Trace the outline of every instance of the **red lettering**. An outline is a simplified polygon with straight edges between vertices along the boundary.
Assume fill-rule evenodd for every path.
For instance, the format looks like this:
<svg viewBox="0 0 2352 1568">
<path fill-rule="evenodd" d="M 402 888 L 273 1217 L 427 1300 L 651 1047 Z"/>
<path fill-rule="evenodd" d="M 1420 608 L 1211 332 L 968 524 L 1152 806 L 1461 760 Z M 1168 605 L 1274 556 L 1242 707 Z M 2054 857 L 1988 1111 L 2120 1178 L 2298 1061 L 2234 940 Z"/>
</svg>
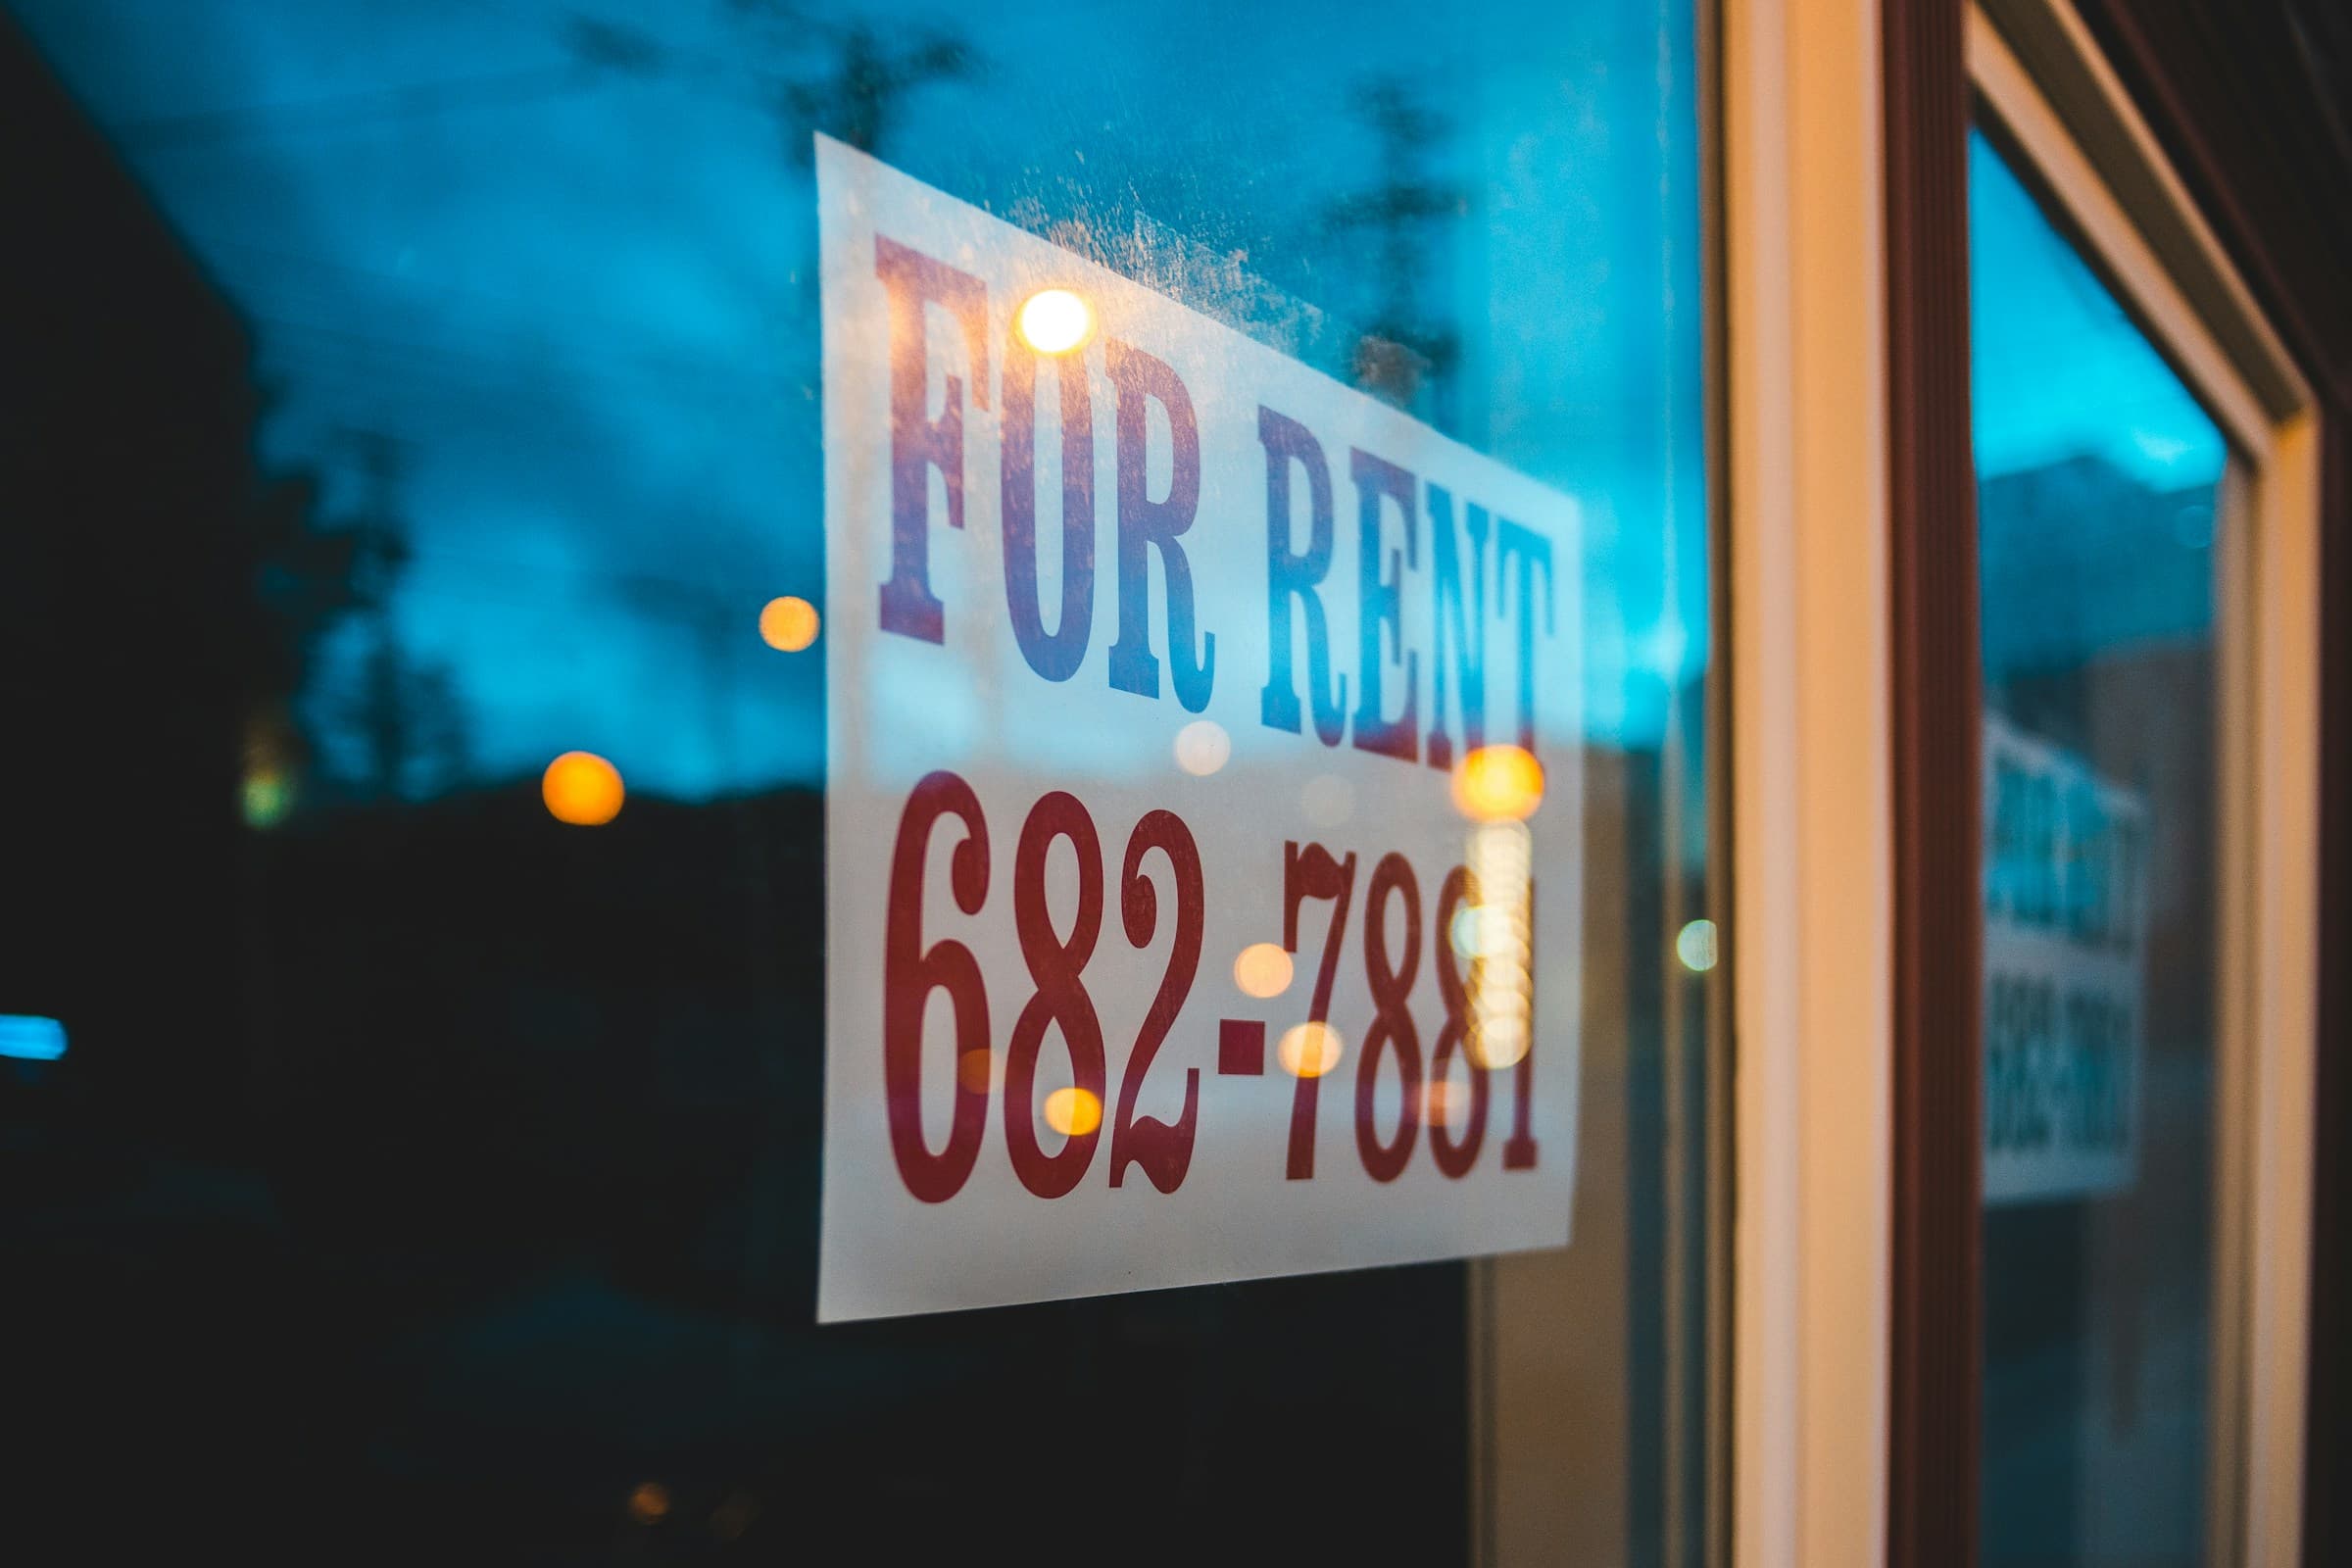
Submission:
<svg viewBox="0 0 2352 1568">
<path fill-rule="evenodd" d="M 1376 865 L 1367 895 L 1364 950 L 1367 978 L 1376 1010 L 1358 1061 L 1355 1096 L 1355 1129 L 1359 1153 L 1367 1173 L 1383 1184 L 1395 1180 L 1408 1164 L 1418 1133 L 1423 1080 L 1420 1046 L 1407 1001 L 1420 963 L 1420 894 L 1412 867 L 1403 856 L 1390 852 Z M 1375 1100 L 1381 1059 L 1392 1048 L 1396 1055 L 1402 1093 L 1398 1126 L 1393 1141 L 1382 1143 L 1375 1125 Z M 1401 961 L 1394 968 L 1390 966 L 1386 924 L 1391 893 L 1403 895 L 1404 930 Z"/>
<path fill-rule="evenodd" d="M 1310 1001 L 1309 1024 L 1326 1026 L 1357 863 L 1353 851 L 1341 862 L 1320 843 L 1301 848 L 1294 841 L 1285 845 L 1283 939 L 1286 952 L 1298 952 L 1298 912 L 1304 900 L 1330 899 L 1334 906 Z M 1318 1070 L 1297 1072 L 1286 1163 L 1286 1178 L 1298 1181 L 1313 1177 L 1315 1130 L 1319 1102 L 1321 1041 L 1310 1041 Z"/>
<path fill-rule="evenodd" d="M 951 887 L 957 906 L 967 916 L 980 912 L 990 878 L 989 842 L 981 808 L 971 786 L 953 772 L 935 771 L 918 782 L 903 813 L 891 865 L 884 957 L 883 1042 L 886 1116 L 893 1152 L 904 1183 L 918 1200 L 938 1203 L 955 1196 L 970 1175 L 979 1151 L 986 1118 L 986 1089 L 974 1091 L 958 1073 L 948 1147 L 934 1155 L 924 1142 L 921 1123 L 921 1049 L 923 1017 L 931 991 L 945 990 L 954 1010 L 956 1059 L 988 1048 L 989 1028 L 986 991 L 975 956 L 961 942 L 950 939 L 924 950 L 920 926 L 927 848 L 933 825 L 943 814 L 959 818 L 966 833 L 951 858 Z"/>
<path fill-rule="evenodd" d="M 1439 986 L 1446 1016 L 1432 1049 L 1429 1076 L 1433 1094 L 1450 1090 L 1449 1070 L 1456 1053 L 1461 1052 L 1469 1030 L 1469 1001 L 1451 938 L 1454 921 L 1465 903 L 1477 905 L 1470 892 L 1470 872 L 1458 865 L 1446 876 L 1438 903 L 1435 923 L 1435 953 Z M 1458 1114 L 1448 1097 L 1445 1114 L 1431 1116 L 1432 1154 L 1443 1174 L 1457 1180 L 1473 1168 L 1483 1144 L 1491 1102 L 1490 1076 L 1472 1060 L 1468 1061 L 1469 1105 L 1466 1114 Z M 1458 1141 L 1453 1131 L 1456 1120 L 1464 1123 Z"/>
<path fill-rule="evenodd" d="M 1105 1072 L 1102 1026 L 1081 975 L 1100 936 L 1103 903 L 1102 856 L 1095 825 L 1081 803 L 1064 791 L 1042 796 L 1024 823 L 1014 864 L 1014 910 L 1017 939 L 1037 989 L 1017 1019 L 1008 1047 L 1004 1091 L 1004 1117 L 1007 1145 L 1016 1175 L 1030 1192 L 1048 1200 L 1064 1196 L 1082 1179 L 1098 1144 Z M 1076 1121 L 1059 1152 L 1045 1155 L 1035 1132 L 1033 1104 L 1037 1064 L 1047 1024 L 1056 1025 L 1073 1065 L 1073 1087 L 1092 1100 L 1092 1125 L 1079 1132 Z M 1079 906 L 1067 941 L 1056 938 L 1046 897 L 1046 862 L 1054 839 L 1068 838 L 1077 853 Z"/>
<path fill-rule="evenodd" d="M 1126 1166 L 1139 1163 L 1158 1192 L 1174 1192 L 1188 1171 L 1196 1135 L 1200 1071 L 1187 1068 L 1183 1110 L 1174 1125 L 1134 1113 L 1145 1074 L 1180 1011 L 1198 970 L 1204 935 L 1204 895 L 1200 858 L 1191 831 L 1175 813 L 1161 809 L 1148 812 L 1130 836 L 1122 876 L 1122 920 L 1130 944 L 1140 950 L 1152 942 L 1157 925 L 1157 900 L 1152 881 L 1142 873 L 1143 858 L 1155 849 L 1166 856 L 1173 873 L 1177 919 L 1168 963 L 1126 1064 L 1111 1135 L 1109 1186 L 1120 1187 Z"/>
</svg>

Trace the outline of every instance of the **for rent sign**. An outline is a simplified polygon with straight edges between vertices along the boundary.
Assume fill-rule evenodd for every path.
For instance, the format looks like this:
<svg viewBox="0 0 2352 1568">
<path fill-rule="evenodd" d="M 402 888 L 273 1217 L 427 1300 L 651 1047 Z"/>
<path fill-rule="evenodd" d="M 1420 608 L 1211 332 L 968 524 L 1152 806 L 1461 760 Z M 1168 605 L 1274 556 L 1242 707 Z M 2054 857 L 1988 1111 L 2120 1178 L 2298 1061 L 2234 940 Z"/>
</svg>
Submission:
<svg viewBox="0 0 2352 1568">
<path fill-rule="evenodd" d="M 828 617 L 827 1083 L 820 1317 L 857 1318 L 1555 1246 L 1568 1240 L 1577 1104 L 1581 858 L 1578 514 L 1569 499 L 1197 312 L 820 137 Z"/>
<path fill-rule="evenodd" d="M 2141 798 L 2099 779 L 2083 761 L 1996 718 L 1988 718 L 1984 736 L 1986 855 L 1984 972 L 1984 1200 L 1990 1204 L 2048 1200 L 2115 1192 L 2133 1180 L 2142 1056 L 2141 1002 L 2147 920 L 2148 821 Z"/>
</svg>

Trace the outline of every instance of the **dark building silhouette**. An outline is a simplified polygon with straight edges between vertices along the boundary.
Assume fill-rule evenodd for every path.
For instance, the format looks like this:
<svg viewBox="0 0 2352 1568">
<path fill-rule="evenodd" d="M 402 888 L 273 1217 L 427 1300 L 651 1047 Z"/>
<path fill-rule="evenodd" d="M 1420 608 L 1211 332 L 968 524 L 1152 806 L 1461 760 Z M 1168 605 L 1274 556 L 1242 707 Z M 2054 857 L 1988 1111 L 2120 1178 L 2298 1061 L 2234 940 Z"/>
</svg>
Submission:
<svg viewBox="0 0 2352 1568">
<path fill-rule="evenodd" d="M 2084 454 L 1987 478 L 1979 486 L 1983 589 L 1988 605 L 1983 658 L 1990 675 L 2066 668 L 2124 646 L 2209 636 L 2213 613 L 2213 547 L 2217 526 L 2214 485 L 2205 482 L 2163 492 L 2140 482 L 2102 457 Z"/>
<path fill-rule="evenodd" d="M 202 1138 L 218 1130 L 236 1039 L 239 648 L 248 586 L 239 557 L 253 493 L 251 348 L 244 327 L 138 184 L 70 99 L 14 23 L 0 23 L 0 205 L 11 238 L 0 250 L 0 488 L 10 514 L 0 533 L 0 1010 L 61 1017 L 72 1042 L 59 1077 L 104 1102 L 108 1115 Z"/>
</svg>

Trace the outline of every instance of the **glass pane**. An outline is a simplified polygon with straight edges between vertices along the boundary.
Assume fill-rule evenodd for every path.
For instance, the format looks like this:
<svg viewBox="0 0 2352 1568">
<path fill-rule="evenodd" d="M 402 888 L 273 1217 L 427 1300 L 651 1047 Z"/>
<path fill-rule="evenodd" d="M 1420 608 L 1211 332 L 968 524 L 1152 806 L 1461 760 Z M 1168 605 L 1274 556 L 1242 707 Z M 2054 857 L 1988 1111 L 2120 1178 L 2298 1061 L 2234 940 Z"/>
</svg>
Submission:
<svg viewBox="0 0 2352 1568">
<path fill-rule="evenodd" d="M 1988 1564 L 2174 1564 L 2202 1560 L 2209 1422 L 2216 1005 L 2216 558 L 2229 455 L 2219 429 L 1993 147 L 1980 135 L 1971 149 L 1972 318 L 1985 710 L 1985 1152 L 1983 1559 Z"/>
<path fill-rule="evenodd" d="M 183 1530 L 227 1516 L 256 1560 L 885 1560 L 1011 1544 L 1119 1559 L 1467 1561 L 1476 1539 L 1565 1560 L 1697 1561 L 1709 1494 L 1709 659 L 1694 9 L 1683 0 L 1400 6 L 12 0 L 0 24 L 0 115 L 34 157 L 10 159 L 0 713 L 0 1253 L 11 1314 L 27 1326 L 0 1427 L 41 1459 L 31 1486 L 70 1529 Z M 846 747 L 1036 744 L 1120 873 L 1147 807 L 1182 808 L 1215 936 L 1250 906 L 1287 972 L 1254 1012 L 1237 943 L 1201 956 L 1141 1102 L 1170 1126 L 1198 1074 L 1200 1151 L 1250 1094 L 1285 1116 L 1300 1092 L 1266 1038 L 1255 1077 L 1228 1068 L 1219 1016 L 1302 1018 L 1330 898 L 1289 944 L 1278 904 L 1288 848 L 1312 838 L 1360 875 L 1328 1019 L 1345 1053 L 1323 1097 L 1318 1176 L 1361 1194 L 1359 1238 L 1405 1266 L 1363 1267 L 1326 1226 L 1278 1227 L 1298 1189 L 1274 1159 L 1256 1206 L 1189 1229 L 1163 1226 L 1173 1164 L 1141 1164 L 1115 1193 L 1109 1145 L 1151 983 L 1108 982 L 1186 918 L 1174 829 L 1105 902 L 1090 959 L 1069 928 L 1070 831 L 1044 841 L 1036 873 L 1052 940 L 989 969 L 992 1049 L 1071 1072 L 1076 1013 L 1056 953 L 1085 975 L 1109 1048 L 1103 1083 L 1038 1079 L 1029 1134 L 1055 1160 L 1102 1137 L 1061 1208 L 1149 1215 L 1152 1291 L 1049 1285 L 1072 1269 L 1079 1222 L 1023 1221 L 990 1258 L 986 1310 L 931 1311 L 981 1271 L 944 1279 L 911 1260 L 931 1295 L 875 1321 L 818 1322 L 835 1079 L 828 1024 L 890 1003 L 876 946 L 828 942 L 829 899 L 888 876 L 890 845 L 827 858 Z M 1099 278 L 1188 380 L 1205 462 L 1186 546 L 1223 666 L 1194 729 L 1171 614 L 1176 395 L 1078 333 L 1099 457 L 1096 634 L 1073 683 L 959 710 L 893 685 L 871 712 L 830 681 L 875 627 L 873 583 L 830 597 L 828 516 L 895 437 L 850 416 L 829 358 L 854 315 L 820 230 L 820 165 L 854 148 L 981 245 Z M 1466 657 L 1440 639 L 1435 491 L 1405 472 L 1391 500 L 1422 511 L 1418 548 L 1373 504 L 1400 608 L 1384 643 L 1358 427 L 1503 491 L 1450 498 L 1448 539 L 1478 536 L 1488 741 L 1514 738 L 1516 708 L 1541 683 L 1535 750 L 1548 789 L 1525 900 L 1439 922 L 1461 759 L 1422 753 L 1439 726 L 1468 755 Z M 1324 425 L 1339 549 L 1328 625 L 1347 738 L 1260 721 L 1269 472 L 1252 408 L 1276 379 L 1358 424 Z M 1481 985 L 1524 937 L 1552 1245 L 1492 1262 L 1450 1239 L 1511 1164 L 1516 1060 L 1474 1058 L 1466 1021 L 1442 1083 L 1443 962 Z M 952 1007 L 914 1007 L 935 1145 L 971 1100 L 989 1105 L 975 1180 L 1013 1194 L 1018 1108 L 1003 1059 L 946 1072 Z M 938 462 L 907 487 L 943 564 L 1010 536 L 997 461 L 952 494 Z M 1150 607 L 1153 740 L 1095 722 L 1124 579 Z M 1039 567 L 1048 607 L 1062 603 L 1068 386 L 1038 371 Z M 974 449 L 1011 418 L 1012 360 L 982 374 L 917 355 L 922 421 L 961 409 Z M 1033 783 L 988 805 L 994 891 L 957 939 L 1010 927 Z M 1376 888 L 1415 975 L 1387 1016 L 1365 950 Z M 916 897 L 931 944 L 963 917 L 946 889 L 955 841 L 941 828 Z M 1330 748 L 1304 790 L 1242 782 L 1272 748 Z M 1456 1187 L 1437 1133 L 1467 1147 L 1473 1083 L 1493 1090 L 1484 1151 Z M 1262 1268 L 1218 1263 L 1263 1214 L 1281 1246 Z M 1366 743 L 1371 726 L 1417 702 L 1402 760 Z M 1255 822 L 1270 823 L 1250 863 L 1216 858 Z"/>
</svg>

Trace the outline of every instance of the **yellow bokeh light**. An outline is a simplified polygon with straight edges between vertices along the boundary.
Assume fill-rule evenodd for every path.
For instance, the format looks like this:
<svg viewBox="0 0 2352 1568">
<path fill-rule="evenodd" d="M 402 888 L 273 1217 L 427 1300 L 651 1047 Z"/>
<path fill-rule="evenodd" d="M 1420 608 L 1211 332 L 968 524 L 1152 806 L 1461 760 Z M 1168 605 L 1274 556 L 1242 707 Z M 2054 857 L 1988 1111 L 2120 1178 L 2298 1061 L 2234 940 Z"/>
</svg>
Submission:
<svg viewBox="0 0 2352 1568">
<path fill-rule="evenodd" d="M 1466 863 L 1481 897 L 1469 938 L 1475 947 L 1476 968 L 1468 983 L 1472 1021 L 1464 1052 L 1474 1065 L 1485 1068 L 1509 1067 L 1525 1057 L 1532 1046 L 1532 835 L 1524 822 L 1507 817 L 1483 822 L 1468 834 Z"/>
<path fill-rule="evenodd" d="M 671 1496 L 668 1489 L 660 1483 L 648 1481 L 635 1488 L 630 1494 L 627 1505 L 630 1516 L 639 1523 L 651 1525 L 665 1517 L 671 1508 Z"/>
<path fill-rule="evenodd" d="M 770 600 L 761 610 L 759 622 L 760 636 L 766 645 L 779 651 L 793 653 L 806 650 L 817 639 L 820 623 L 818 612 L 808 601 L 792 595 Z"/>
<path fill-rule="evenodd" d="M 573 825 L 594 826 L 611 822 L 620 811 L 626 792 L 619 772 L 608 760 L 591 753 L 575 751 L 561 755 L 548 765 L 542 780 L 542 796 L 548 809 L 558 820 Z"/>
<path fill-rule="evenodd" d="M 1178 732 L 1173 746 L 1178 766 L 1191 775 L 1204 777 L 1214 773 L 1223 767 L 1231 756 L 1231 738 L 1225 729 L 1213 720 L 1200 719 L 1187 724 Z"/>
<path fill-rule="evenodd" d="M 1235 983 L 1243 993 L 1252 998 L 1267 999 L 1281 995 L 1291 984 L 1294 974 L 1292 956 L 1276 943 L 1261 942 L 1246 947 L 1236 957 L 1233 968 Z"/>
<path fill-rule="evenodd" d="M 1526 1056 L 1532 1045 L 1532 1036 L 1523 1014 L 1499 1010 L 1496 1016 L 1477 1022 L 1465 1041 L 1465 1054 L 1474 1065 L 1491 1070 L 1510 1067 Z"/>
<path fill-rule="evenodd" d="M 1320 1077 L 1338 1065 L 1344 1051 L 1344 1043 L 1339 1033 L 1328 1025 L 1310 1022 L 1296 1025 L 1284 1034 L 1278 1045 L 1278 1057 L 1284 1069 L 1296 1077 Z"/>
<path fill-rule="evenodd" d="M 1525 820 L 1539 808 L 1544 793 L 1544 769 L 1536 758 L 1520 747 L 1506 744 L 1481 747 L 1464 757 L 1453 773 L 1452 792 L 1457 809 L 1474 820 L 1489 822 Z"/>
<path fill-rule="evenodd" d="M 1035 294 L 1022 304 L 1017 314 L 1018 328 L 1023 339 L 1038 352 L 1049 355 L 1063 355 L 1085 344 L 1094 329 L 1093 310 L 1079 294 L 1064 288 L 1051 288 Z"/>
<path fill-rule="evenodd" d="M 1068 1137 L 1081 1137 L 1095 1131 L 1101 1125 L 1102 1108 L 1100 1099 L 1089 1091 L 1074 1087 L 1066 1087 L 1054 1091 L 1047 1097 L 1043 1107 L 1045 1122 L 1054 1131 Z"/>
</svg>

